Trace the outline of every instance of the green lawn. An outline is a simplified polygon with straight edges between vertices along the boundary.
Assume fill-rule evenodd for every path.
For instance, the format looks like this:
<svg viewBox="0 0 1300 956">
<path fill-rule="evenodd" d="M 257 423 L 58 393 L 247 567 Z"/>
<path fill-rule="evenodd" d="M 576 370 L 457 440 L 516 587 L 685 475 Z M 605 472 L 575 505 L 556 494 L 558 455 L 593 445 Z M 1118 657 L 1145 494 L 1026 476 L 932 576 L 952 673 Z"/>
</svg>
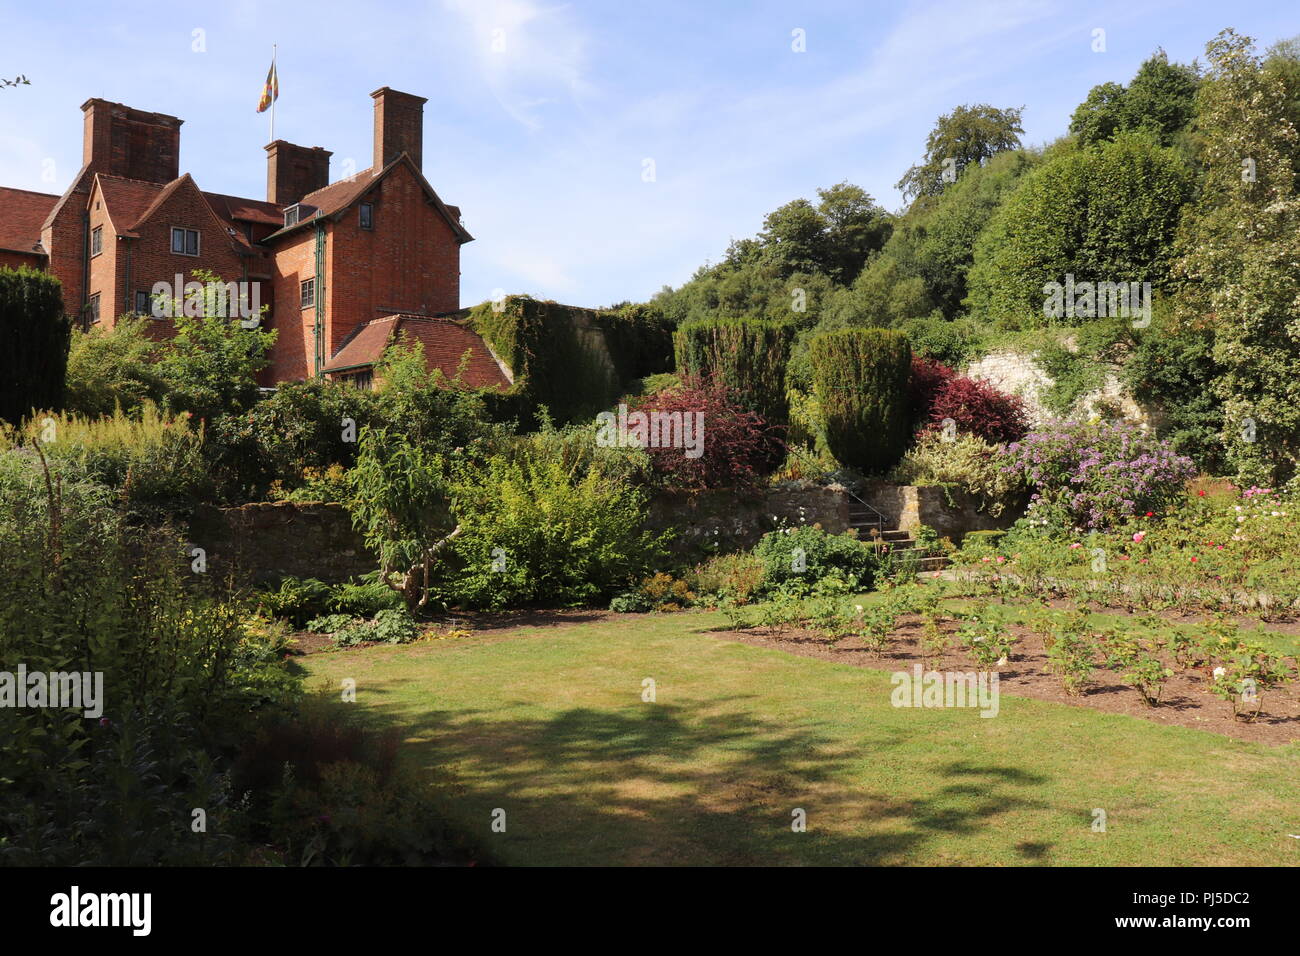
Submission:
<svg viewBox="0 0 1300 956">
<path fill-rule="evenodd" d="M 411 760 L 449 768 L 461 791 L 450 798 L 450 814 L 508 864 L 1300 865 L 1300 785 L 1300 744 L 1279 748 L 1234 741 L 1217 735 L 1002 694 L 999 716 L 981 719 L 976 710 L 894 708 L 888 674 L 720 640 L 706 631 L 724 624 L 720 614 L 689 612 L 520 629 L 460 639 L 314 655 L 303 659 L 313 686 L 336 688 L 344 678 L 356 679 L 357 704 L 366 719 L 405 727 Z M 791 832 L 793 809 L 807 811 L 807 833 Z M 1093 807 L 1106 810 L 1106 833 L 1092 832 Z M 506 810 L 507 832 L 490 832 L 495 808 Z M 645 677 L 656 681 L 656 703 L 641 701 Z"/>
</svg>

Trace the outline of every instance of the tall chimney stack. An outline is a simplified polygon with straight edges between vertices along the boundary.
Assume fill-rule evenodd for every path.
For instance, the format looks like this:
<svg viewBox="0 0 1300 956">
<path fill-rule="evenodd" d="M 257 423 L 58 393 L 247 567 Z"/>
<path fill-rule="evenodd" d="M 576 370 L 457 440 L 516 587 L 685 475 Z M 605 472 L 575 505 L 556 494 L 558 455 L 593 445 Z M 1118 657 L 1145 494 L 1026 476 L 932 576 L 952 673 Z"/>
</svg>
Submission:
<svg viewBox="0 0 1300 956">
<path fill-rule="evenodd" d="M 422 169 L 422 111 L 427 99 L 384 87 L 371 94 L 375 101 L 374 110 L 374 131 L 373 164 L 376 172 L 391 162 L 404 152 L 408 153 L 417 167 Z"/>
<path fill-rule="evenodd" d="M 319 147 L 304 147 L 278 139 L 264 147 L 268 154 L 267 167 L 267 201 L 278 206 L 288 206 L 296 203 L 308 194 L 329 184 L 329 162 L 332 152 Z"/>
<path fill-rule="evenodd" d="M 169 115 L 138 110 L 124 105 L 92 97 L 83 104 L 83 165 L 94 172 L 162 184 L 171 182 L 179 177 L 179 145 L 181 120 Z"/>
</svg>

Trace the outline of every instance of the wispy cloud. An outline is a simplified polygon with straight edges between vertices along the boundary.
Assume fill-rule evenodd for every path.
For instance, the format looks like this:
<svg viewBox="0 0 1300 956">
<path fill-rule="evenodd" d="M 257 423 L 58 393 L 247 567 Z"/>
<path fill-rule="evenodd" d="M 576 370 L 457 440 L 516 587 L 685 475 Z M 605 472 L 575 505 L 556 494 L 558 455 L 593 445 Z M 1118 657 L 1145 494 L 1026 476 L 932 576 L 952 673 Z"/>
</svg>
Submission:
<svg viewBox="0 0 1300 956">
<path fill-rule="evenodd" d="M 444 7 L 456 15 L 477 74 L 501 106 L 515 120 L 532 131 L 542 126 L 547 107 L 577 100 L 590 91 L 584 75 L 586 36 L 572 10 L 566 6 L 547 6 L 528 0 L 444 0 Z"/>
</svg>

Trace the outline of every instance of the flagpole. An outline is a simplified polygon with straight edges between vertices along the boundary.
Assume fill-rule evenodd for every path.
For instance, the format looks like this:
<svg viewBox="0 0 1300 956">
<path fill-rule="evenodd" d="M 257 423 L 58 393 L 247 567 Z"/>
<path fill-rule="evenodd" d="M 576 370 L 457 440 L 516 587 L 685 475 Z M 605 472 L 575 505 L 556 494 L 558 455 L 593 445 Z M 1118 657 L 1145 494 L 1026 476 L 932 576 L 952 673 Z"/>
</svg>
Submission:
<svg viewBox="0 0 1300 956">
<path fill-rule="evenodd" d="M 274 78 L 274 82 L 271 92 L 272 96 L 271 100 L 270 135 L 270 142 L 274 142 L 274 130 L 275 102 L 277 98 L 275 94 L 275 86 L 278 86 L 278 77 L 275 73 L 277 44 L 273 44 L 273 57 L 272 74 Z"/>
</svg>

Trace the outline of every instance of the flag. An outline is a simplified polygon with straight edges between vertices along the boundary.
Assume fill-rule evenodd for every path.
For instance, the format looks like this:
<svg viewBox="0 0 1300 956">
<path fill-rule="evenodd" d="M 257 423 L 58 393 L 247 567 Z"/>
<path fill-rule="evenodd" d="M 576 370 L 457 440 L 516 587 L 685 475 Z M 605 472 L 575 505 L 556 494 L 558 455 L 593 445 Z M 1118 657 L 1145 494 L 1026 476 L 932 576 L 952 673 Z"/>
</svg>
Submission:
<svg viewBox="0 0 1300 956">
<path fill-rule="evenodd" d="M 259 113 L 266 111 L 278 97 L 278 79 L 274 59 L 268 74 L 257 109 Z"/>
</svg>

